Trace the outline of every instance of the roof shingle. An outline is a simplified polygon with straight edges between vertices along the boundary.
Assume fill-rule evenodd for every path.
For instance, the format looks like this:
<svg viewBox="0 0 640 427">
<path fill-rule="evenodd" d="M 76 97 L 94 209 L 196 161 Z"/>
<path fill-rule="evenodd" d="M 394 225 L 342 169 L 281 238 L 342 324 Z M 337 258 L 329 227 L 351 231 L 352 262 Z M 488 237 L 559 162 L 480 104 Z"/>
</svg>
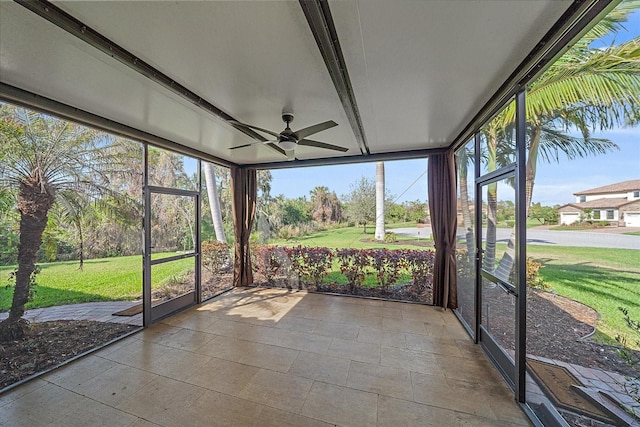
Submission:
<svg viewBox="0 0 640 427">
<path fill-rule="evenodd" d="M 579 192 L 574 193 L 575 196 L 586 195 L 616 193 L 625 192 L 636 191 L 640 190 L 640 178 L 635 180 L 630 180 L 595 188 L 586 190 Z"/>
<path fill-rule="evenodd" d="M 603 198 L 580 203 L 569 203 L 569 205 L 582 209 L 611 209 L 618 208 L 628 203 L 634 202 L 624 198 Z"/>
</svg>

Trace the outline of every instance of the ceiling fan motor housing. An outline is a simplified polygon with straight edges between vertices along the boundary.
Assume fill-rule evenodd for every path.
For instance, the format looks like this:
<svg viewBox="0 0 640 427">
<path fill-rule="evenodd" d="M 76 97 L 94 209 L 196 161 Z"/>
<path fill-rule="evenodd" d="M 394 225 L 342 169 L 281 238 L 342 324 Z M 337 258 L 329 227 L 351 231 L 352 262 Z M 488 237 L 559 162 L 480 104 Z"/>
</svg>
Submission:
<svg viewBox="0 0 640 427">
<path fill-rule="evenodd" d="M 283 112 L 282 115 L 282 119 L 285 123 L 289 124 L 290 123 L 294 120 L 294 116 L 293 113 L 289 112 Z"/>
</svg>

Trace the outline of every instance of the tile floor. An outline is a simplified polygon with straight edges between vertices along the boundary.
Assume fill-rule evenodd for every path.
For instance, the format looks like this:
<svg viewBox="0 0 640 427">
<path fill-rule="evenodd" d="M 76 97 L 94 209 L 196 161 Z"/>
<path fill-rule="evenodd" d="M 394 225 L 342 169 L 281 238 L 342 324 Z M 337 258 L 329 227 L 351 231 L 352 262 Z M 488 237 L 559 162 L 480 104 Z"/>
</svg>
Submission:
<svg viewBox="0 0 640 427">
<path fill-rule="evenodd" d="M 204 305 L 182 312 L 136 334 L 0 396 L 0 426 L 24 425 L 195 426 L 199 425 L 312 426 L 342 425 L 348 426 L 525 426 L 530 424 L 515 402 L 509 389 L 450 312 L 427 306 L 269 289 L 233 290 Z"/>
</svg>

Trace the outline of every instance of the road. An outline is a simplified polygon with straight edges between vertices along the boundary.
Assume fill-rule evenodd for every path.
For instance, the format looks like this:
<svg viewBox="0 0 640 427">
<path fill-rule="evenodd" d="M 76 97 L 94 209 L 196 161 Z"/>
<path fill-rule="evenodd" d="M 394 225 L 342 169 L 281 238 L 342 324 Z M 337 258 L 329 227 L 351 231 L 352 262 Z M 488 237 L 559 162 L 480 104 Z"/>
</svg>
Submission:
<svg viewBox="0 0 640 427">
<path fill-rule="evenodd" d="M 567 231 L 553 231 L 549 230 L 532 228 L 527 230 L 527 243 L 534 245 L 548 245 L 567 246 L 590 247 L 615 248 L 640 250 L 640 236 L 628 235 L 617 233 L 608 233 L 603 231 L 591 232 Z M 423 228 L 400 228 L 387 230 L 400 235 L 412 236 L 418 238 L 427 238 L 431 236 L 431 227 L 425 227 Z M 506 243 L 509 239 L 512 229 L 498 228 L 496 233 L 497 241 Z M 464 237 L 459 228 L 458 233 L 459 237 Z"/>
</svg>

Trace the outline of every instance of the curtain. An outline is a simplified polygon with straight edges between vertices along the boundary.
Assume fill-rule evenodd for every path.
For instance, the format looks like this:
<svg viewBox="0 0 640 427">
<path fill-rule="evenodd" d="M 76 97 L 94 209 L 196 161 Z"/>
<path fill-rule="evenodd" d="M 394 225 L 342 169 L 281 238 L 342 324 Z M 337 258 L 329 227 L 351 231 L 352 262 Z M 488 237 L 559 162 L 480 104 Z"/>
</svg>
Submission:
<svg viewBox="0 0 640 427">
<path fill-rule="evenodd" d="M 446 153 L 430 155 L 428 161 L 428 196 L 432 233 L 436 250 L 433 277 L 433 301 L 434 305 L 452 309 L 457 308 L 456 267 L 457 198 L 456 177 L 456 167 L 454 154 L 451 150 Z"/>
<path fill-rule="evenodd" d="M 252 267 L 251 262 L 249 239 L 256 211 L 257 187 L 257 175 L 255 170 L 231 167 L 231 174 L 232 200 L 232 209 L 235 237 L 235 242 L 234 247 L 235 251 L 233 287 L 250 285 L 253 281 Z"/>
</svg>

